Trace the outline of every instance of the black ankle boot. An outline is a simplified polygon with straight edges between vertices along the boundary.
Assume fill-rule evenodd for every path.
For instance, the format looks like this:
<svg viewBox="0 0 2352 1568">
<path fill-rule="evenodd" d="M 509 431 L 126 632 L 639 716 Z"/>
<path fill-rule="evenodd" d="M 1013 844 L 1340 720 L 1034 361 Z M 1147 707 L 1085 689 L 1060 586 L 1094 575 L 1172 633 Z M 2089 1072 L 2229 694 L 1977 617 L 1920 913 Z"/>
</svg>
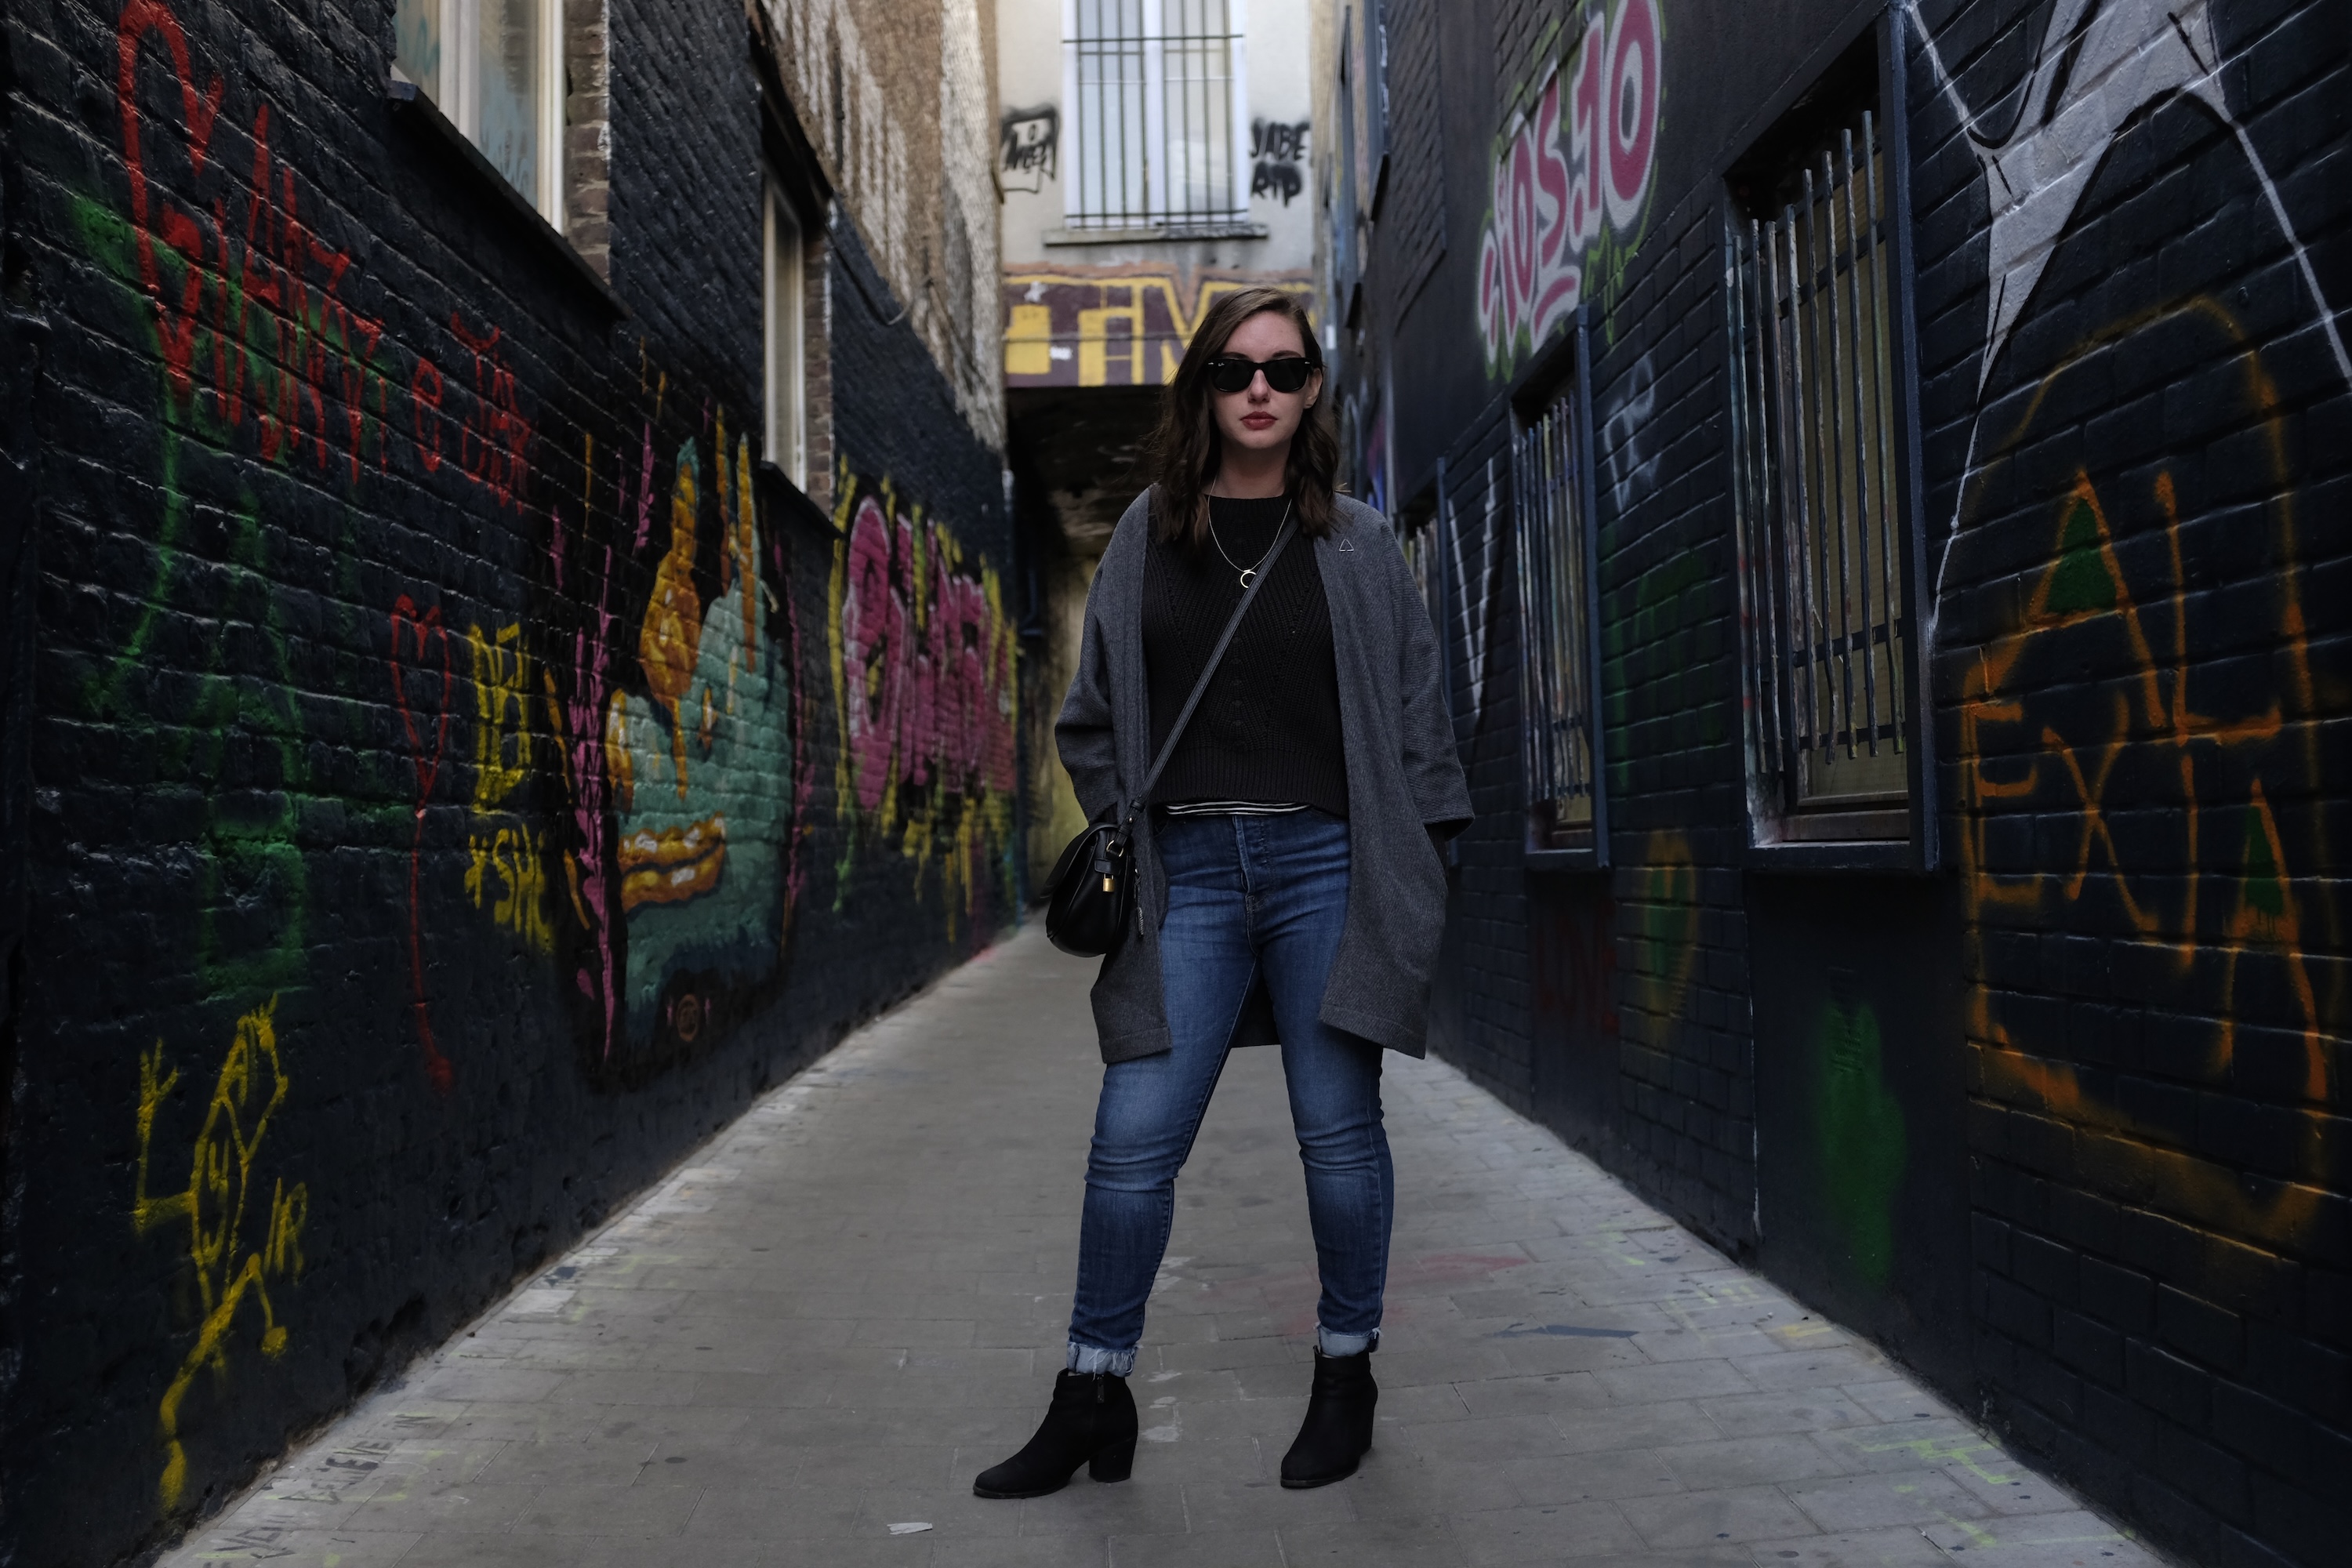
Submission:
<svg viewBox="0 0 2352 1568">
<path fill-rule="evenodd" d="M 1080 1373 L 1066 1370 L 1058 1374 L 1049 1412 L 1031 1441 L 1014 1457 L 982 1473 L 972 1485 L 975 1495 L 983 1499 L 1008 1500 L 1039 1497 L 1062 1489 L 1080 1464 L 1087 1464 L 1092 1479 L 1099 1482 L 1124 1481 L 1130 1474 L 1139 1426 L 1136 1407 L 1125 1378 L 1108 1373 Z"/>
<path fill-rule="evenodd" d="M 1327 1356 L 1318 1348 L 1315 1352 L 1315 1369 L 1309 1407 L 1297 1437 L 1281 1462 L 1280 1478 L 1283 1488 L 1295 1489 L 1317 1487 L 1346 1479 L 1357 1470 L 1361 1456 L 1370 1448 L 1378 1389 L 1370 1369 L 1370 1351 L 1346 1357 Z"/>
</svg>

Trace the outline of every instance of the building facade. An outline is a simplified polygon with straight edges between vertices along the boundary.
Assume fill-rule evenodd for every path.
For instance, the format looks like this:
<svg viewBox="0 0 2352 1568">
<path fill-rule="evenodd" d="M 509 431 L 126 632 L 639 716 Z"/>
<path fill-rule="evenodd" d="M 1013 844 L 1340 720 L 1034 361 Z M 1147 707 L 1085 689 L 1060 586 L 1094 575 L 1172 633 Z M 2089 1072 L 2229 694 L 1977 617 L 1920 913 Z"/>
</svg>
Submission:
<svg viewBox="0 0 2352 1568">
<path fill-rule="evenodd" d="M 2352 1426 L 2352 1138 L 2341 726 L 2352 692 L 2338 575 L 2352 398 L 2340 179 L 2352 16 L 2339 0 L 2208 0 L 2186 5 L 1980 0 L 1695 8 L 1673 0 L 1348 0 L 1318 64 L 1321 310 L 1339 328 L 1360 483 L 1397 518 L 1441 628 L 1478 822 L 1460 841 L 1436 1048 L 1809 1300 L 1872 1334 L 1997 1429 L 2199 1563 L 2317 1564 L 2341 1556 Z"/>
<path fill-rule="evenodd" d="M 1033 605 L 1026 735 L 1034 815 L 1027 864 L 1041 883 L 1062 846 L 1084 825 L 1052 745 L 1051 726 L 1075 668 L 1085 593 L 1113 524 L 1143 485 L 1136 466 L 1160 400 L 1202 312 L 1220 293 L 1258 283 L 1308 292 L 1316 237 L 1310 153 L 1311 45 L 1328 5 L 1243 0 L 1001 0 L 996 8 L 1000 91 L 996 175 L 1002 193 L 1003 377 L 1012 463 Z"/>
<path fill-rule="evenodd" d="M 971 0 L 866 7 L 824 0 L 681 9 L 557 0 L 340 4 L 26 0 L 0 22 L 0 1068 L 5 1075 L 0 1555 L 42 1564 L 117 1562 L 216 1507 L 299 1433 L 451 1331 L 844 1030 L 987 941 L 1014 917 L 1020 876 L 1018 617 L 999 350 L 992 16 Z"/>
</svg>

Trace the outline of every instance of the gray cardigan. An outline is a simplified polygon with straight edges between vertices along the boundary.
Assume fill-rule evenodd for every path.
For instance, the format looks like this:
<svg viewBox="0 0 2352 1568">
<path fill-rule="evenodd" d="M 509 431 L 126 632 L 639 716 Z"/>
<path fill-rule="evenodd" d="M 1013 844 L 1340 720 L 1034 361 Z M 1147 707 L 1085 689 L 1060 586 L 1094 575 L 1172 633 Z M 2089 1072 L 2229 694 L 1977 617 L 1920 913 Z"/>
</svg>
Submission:
<svg viewBox="0 0 2352 1568">
<path fill-rule="evenodd" d="M 1441 692 L 1439 652 L 1426 607 L 1385 519 L 1371 508 L 1341 496 L 1331 536 L 1312 542 L 1329 610 L 1337 661 L 1350 825 L 1350 888 L 1344 931 L 1318 1013 L 1325 1024 L 1415 1057 L 1424 1053 L 1426 994 L 1445 921 L 1448 884 L 1435 838 L 1457 831 L 1473 815 Z M 1055 727 L 1058 751 L 1090 821 L 1127 797 L 1127 781 L 1141 781 L 1152 760 L 1140 608 L 1150 524 L 1147 491 L 1122 516 L 1089 590 L 1078 668 Z M 1104 963 L 1091 994 L 1102 1056 L 1107 1064 L 1169 1050 L 1157 940 L 1168 900 L 1147 814 L 1139 815 L 1134 849 L 1139 915 L 1136 930 Z M 1236 1044 L 1271 1043 L 1274 1025 L 1260 983 L 1236 1032 Z"/>
</svg>

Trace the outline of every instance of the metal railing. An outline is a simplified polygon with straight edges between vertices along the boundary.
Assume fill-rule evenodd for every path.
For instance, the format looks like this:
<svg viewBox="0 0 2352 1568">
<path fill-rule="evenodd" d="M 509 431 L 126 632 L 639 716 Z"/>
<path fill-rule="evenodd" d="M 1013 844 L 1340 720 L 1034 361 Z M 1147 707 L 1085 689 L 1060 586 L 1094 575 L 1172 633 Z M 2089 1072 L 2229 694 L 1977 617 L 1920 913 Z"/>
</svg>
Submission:
<svg viewBox="0 0 2352 1568">
<path fill-rule="evenodd" d="M 1591 549 L 1575 390 L 1558 397 L 1514 442 L 1513 475 L 1524 673 L 1523 731 L 1530 809 L 1547 813 L 1553 828 L 1591 823 L 1595 793 Z"/>
<path fill-rule="evenodd" d="M 1895 453 L 1890 258 L 1881 154 L 1872 114 L 1866 112 L 1802 173 L 1777 217 L 1735 219 L 1729 240 L 1729 320 L 1734 341 L 1732 416 L 1750 684 L 1752 768 L 1785 810 L 1820 800 L 1898 799 L 1907 789 L 1906 678 L 1915 639 L 1903 595 L 1902 521 Z"/>
<path fill-rule="evenodd" d="M 1236 43 L 1228 0 L 1070 0 L 1070 62 L 1075 111 L 1070 128 L 1075 145 L 1066 220 L 1076 228 L 1213 227 L 1247 219 L 1237 124 Z"/>
</svg>

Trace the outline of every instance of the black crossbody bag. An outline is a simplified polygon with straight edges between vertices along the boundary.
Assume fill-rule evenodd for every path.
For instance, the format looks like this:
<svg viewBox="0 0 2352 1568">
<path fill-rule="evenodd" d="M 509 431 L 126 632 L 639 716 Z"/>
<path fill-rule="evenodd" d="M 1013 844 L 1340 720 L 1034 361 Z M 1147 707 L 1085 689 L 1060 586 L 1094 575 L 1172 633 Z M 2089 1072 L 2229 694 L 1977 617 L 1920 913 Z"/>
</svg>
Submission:
<svg viewBox="0 0 2352 1568">
<path fill-rule="evenodd" d="M 1082 958 L 1109 953 L 1120 944 L 1131 922 L 1136 898 L 1131 848 L 1133 824 L 1174 752 L 1242 620 L 1297 527 L 1287 516 L 1273 543 L 1257 566 L 1146 776 L 1131 801 L 1113 806 L 1068 843 L 1052 873 L 1046 919 L 1048 939 L 1061 951 Z"/>
</svg>

